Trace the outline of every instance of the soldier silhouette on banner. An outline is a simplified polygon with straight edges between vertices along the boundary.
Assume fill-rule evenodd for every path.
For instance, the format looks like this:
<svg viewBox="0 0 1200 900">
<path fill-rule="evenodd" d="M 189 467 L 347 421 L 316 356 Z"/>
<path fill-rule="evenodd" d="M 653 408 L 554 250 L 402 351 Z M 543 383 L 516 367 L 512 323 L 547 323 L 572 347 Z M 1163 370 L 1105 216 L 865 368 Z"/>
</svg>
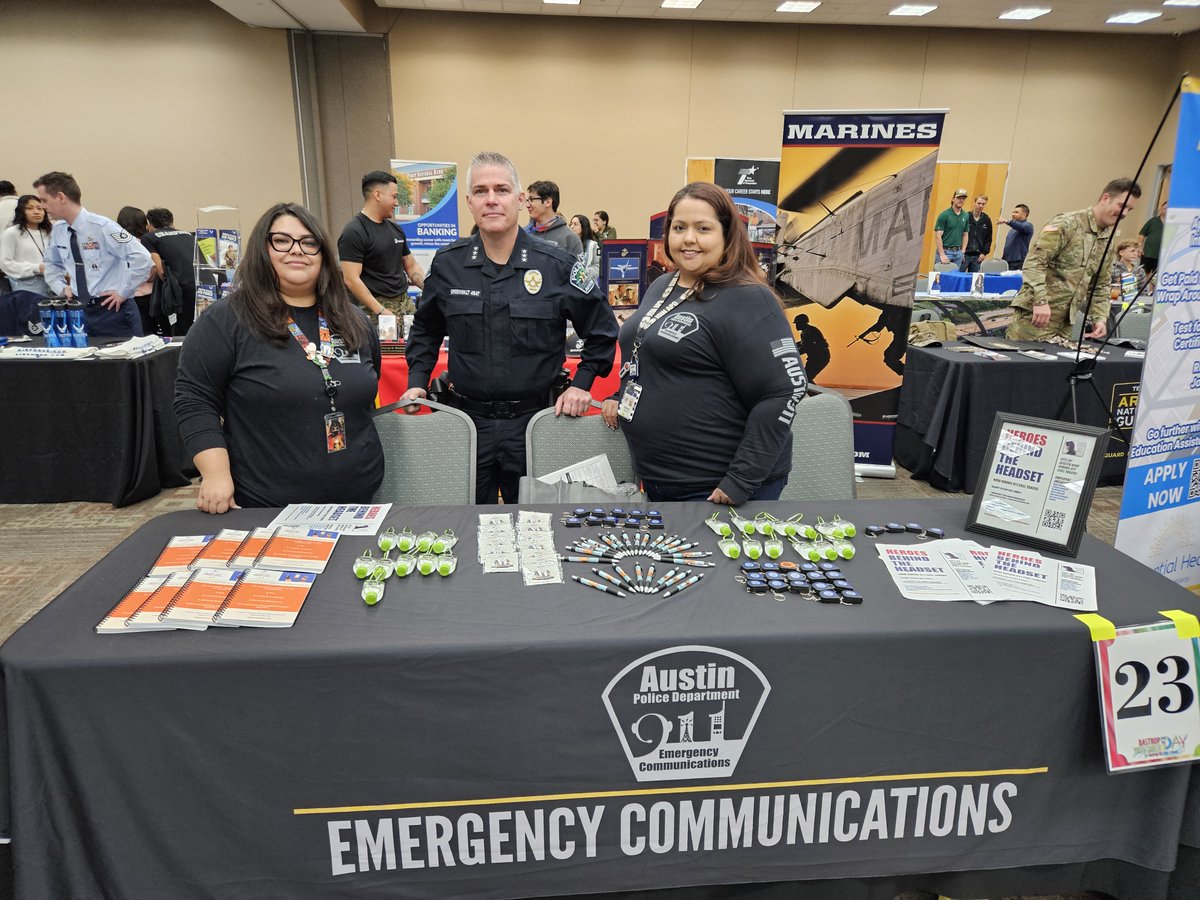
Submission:
<svg viewBox="0 0 1200 900">
<path fill-rule="evenodd" d="M 861 340 L 874 344 L 879 338 L 870 339 L 870 335 L 877 335 L 883 330 L 888 330 L 892 335 L 891 341 L 883 353 L 883 362 L 896 374 L 903 375 L 904 367 L 903 357 L 906 351 L 909 322 L 911 315 L 911 308 L 902 306 L 889 304 L 863 304 L 880 309 L 880 314 L 875 323 L 859 335 L 848 347 Z"/>
<path fill-rule="evenodd" d="M 803 358 L 805 371 L 810 382 L 815 380 L 819 374 L 830 362 L 829 344 L 820 330 L 812 324 L 806 314 L 800 313 L 794 317 L 793 324 L 796 330 L 796 340 L 798 351 Z"/>
</svg>

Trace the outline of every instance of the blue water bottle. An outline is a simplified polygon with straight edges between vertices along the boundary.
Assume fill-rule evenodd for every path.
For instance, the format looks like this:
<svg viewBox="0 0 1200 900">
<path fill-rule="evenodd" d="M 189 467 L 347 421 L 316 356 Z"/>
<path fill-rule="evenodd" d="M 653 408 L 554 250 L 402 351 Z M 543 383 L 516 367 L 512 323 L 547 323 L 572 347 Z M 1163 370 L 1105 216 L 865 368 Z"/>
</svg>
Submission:
<svg viewBox="0 0 1200 900">
<path fill-rule="evenodd" d="M 68 322 L 67 299 L 59 297 L 53 301 L 53 310 L 54 314 L 53 329 L 59 347 L 72 347 Z"/>
<path fill-rule="evenodd" d="M 48 298 L 38 303 L 38 309 L 46 347 L 56 347 L 60 346 L 56 335 L 54 331 L 54 322 L 53 301 Z"/>
<path fill-rule="evenodd" d="M 69 334 L 72 347 L 83 348 L 88 346 L 88 337 L 85 311 L 82 303 L 73 297 L 67 304 L 67 317 Z"/>
</svg>

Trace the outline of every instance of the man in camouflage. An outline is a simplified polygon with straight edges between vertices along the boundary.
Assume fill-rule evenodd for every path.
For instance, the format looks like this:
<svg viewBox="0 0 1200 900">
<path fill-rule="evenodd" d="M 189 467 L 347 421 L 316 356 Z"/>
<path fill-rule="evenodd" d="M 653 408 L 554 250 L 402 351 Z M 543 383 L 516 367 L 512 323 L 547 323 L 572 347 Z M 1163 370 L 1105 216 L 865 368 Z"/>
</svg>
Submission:
<svg viewBox="0 0 1200 900">
<path fill-rule="evenodd" d="M 1113 254 L 1104 252 L 1111 231 L 1133 208 L 1142 191 L 1132 179 L 1117 179 L 1107 184 L 1094 207 L 1055 216 L 1044 226 L 1024 265 L 1022 287 L 1013 303 L 1014 318 L 1007 331 L 1007 338 L 1014 340 L 1041 340 L 1055 336 L 1071 338 L 1073 324 L 1084 314 L 1091 325 L 1090 336 L 1104 338 L 1109 310 L 1109 278 Z M 1088 288 L 1097 272 L 1101 272 L 1088 307 Z"/>
</svg>

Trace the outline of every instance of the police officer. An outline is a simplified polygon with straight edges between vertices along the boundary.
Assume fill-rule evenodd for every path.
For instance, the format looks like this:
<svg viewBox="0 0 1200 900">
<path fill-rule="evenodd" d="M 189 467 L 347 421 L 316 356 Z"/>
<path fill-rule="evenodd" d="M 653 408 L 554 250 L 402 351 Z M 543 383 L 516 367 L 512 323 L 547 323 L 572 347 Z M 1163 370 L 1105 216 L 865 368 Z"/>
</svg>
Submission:
<svg viewBox="0 0 1200 900">
<path fill-rule="evenodd" d="M 1109 277 L 1113 256 L 1105 248 L 1113 228 L 1134 206 L 1141 193 L 1140 185 L 1130 179 L 1117 179 L 1107 184 L 1093 207 L 1056 216 L 1044 226 L 1023 267 L 1023 284 L 1013 304 L 1014 317 L 1005 335 L 1012 340 L 1041 340 L 1056 336 L 1070 339 L 1073 325 L 1080 315 L 1086 315 L 1091 325 L 1090 336 L 1101 340 L 1107 333 L 1106 321 L 1109 311 Z M 1102 275 L 1097 280 L 1089 303 L 1088 288 L 1098 270 Z"/>
<path fill-rule="evenodd" d="M 618 326 L 597 284 L 588 277 L 584 265 L 567 251 L 525 233 L 517 224 L 523 196 L 515 166 L 500 153 L 477 154 L 467 171 L 468 203 L 479 233 L 445 247 L 434 256 L 407 343 L 408 386 L 401 403 L 425 396 L 443 336 L 449 335 L 449 401 L 471 416 L 477 428 L 477 503 L 495 503 L 498 489 L 505 502 L 516 502 L 520 477 L 525 473 L 525 430 L 531 415 L 553 403 L 557 415 L 579 416 L 589 409 L 591 383 L 611 372 Z M 584 342 L 574 384 L 553 401 L 551 395 L 565 356 L 565 332 L 568 319 Z"/>
<path fill-rule="evenodd" d="M 55 220 L 45 255 L 45 278 L 53 294 L 76 298 L 84 304 L 89 334 L 96 336 L 142 336 L 142 328 L 136 304 L 129 301 L 138 286 L 145 282 L 153 266 L 152 258 L 142 243 L 110 219 L 90 212 L 81 206 L 81 190 L 72 175 L 61 172 L 50 172 L 35 181 L 33 185 L 46 210 Z"/>
</svg>

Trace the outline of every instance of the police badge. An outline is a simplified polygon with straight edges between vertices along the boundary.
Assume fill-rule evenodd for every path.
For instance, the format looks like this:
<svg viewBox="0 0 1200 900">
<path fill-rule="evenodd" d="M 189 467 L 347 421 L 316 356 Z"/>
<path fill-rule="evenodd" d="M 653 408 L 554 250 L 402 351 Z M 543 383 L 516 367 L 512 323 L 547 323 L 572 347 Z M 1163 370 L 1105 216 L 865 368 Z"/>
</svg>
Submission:
<svg viewBox="0 0 1200 900">
<path fill-rule="evenodd" d="M 540 270 L 535 269 L 527 270 L 524 276 L 524 284 L 525 288 L 529 294 L 536 294 L 540 291 L 543 284 L 543 277 Z"/>
</svg>

